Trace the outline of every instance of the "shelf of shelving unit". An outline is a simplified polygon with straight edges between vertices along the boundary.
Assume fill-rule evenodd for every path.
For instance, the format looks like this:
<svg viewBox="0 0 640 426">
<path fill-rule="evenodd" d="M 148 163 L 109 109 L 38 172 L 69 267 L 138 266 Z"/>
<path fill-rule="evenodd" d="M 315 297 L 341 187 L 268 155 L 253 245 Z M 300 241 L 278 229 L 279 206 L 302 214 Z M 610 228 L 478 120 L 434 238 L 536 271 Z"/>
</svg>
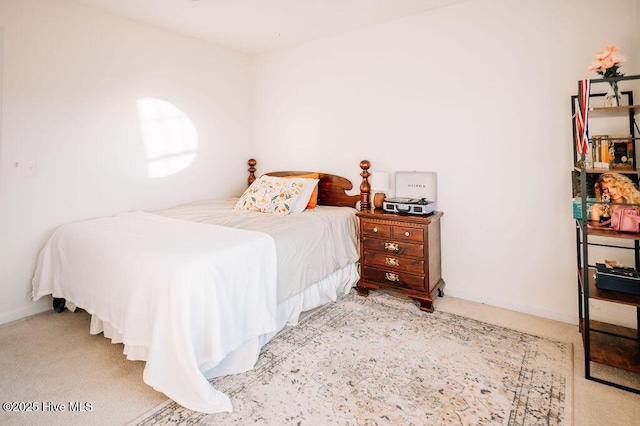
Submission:
<svg viewBox="0 0 640 426">
<path fill-rule="evenodd" d="M 640 342 L 634 337 L 637 333 L 637 330 L 596 321 L 590 319 L 590 361 L 600 364 L 621 369 L 635 373 L 640 375 Z M 584 338 L 584 321 L 582 319 L 580 328 Z"/>
<path fill-rule="evenodd" d="M 590 361 L 640 374 L 640 337 L 639 330 L 627 327 L 591 320 L 589 324 L 590 338 Z M 601 289 L 596 286 L 595 269 L 589 267 L 589 285 L 588 289 L 590 298 L 610 302 L 640 307 L 640 295 L 632 294 Z M 585 332 L 585 320 L 581 319 L 580 330 L 584 338 Z M 583 273 L 579 271 L 579 281 L 583 287 Z"/>
<path fill-rule="evenodd" d="M 595 276 L 596 272 L 594 268 L 589 268 L 589 290 L 590 298 L 604 301 L 624 304 L 637 307 L 640 307 L 640 295 L 597 288 Z M 579 272 L 579 279 L 582 286 L 583 284 L 583 278 L 582 269 Z"/>
<path fill-rule="evenodd" d="M 607 169 L 597 168 L 587 168 L 584 173 L 591 174 L 616 173 L 625 174 L 631 174 L 640 175 L 640 169 L 630 168 L 611 168 Z M 575 171 L 580 171 L 580 168 L 575 168 Z"/>
<path fill-rule="evenodd" d="M 621 239 L 634 240 L 640 240 L 640 233 L 621 232 L 615 231 L 608 229 L 598 229 L 588 228 L 588 236 L 608 237 Z M 594 224 L 597 224 L 597 222 L 590 222 Z M 628 248 L 626 247 L 618 247 L 621 248 Z"/>
<path fill-rule="evenodd" d="M 601 117 L 620 117 L 630 114 L 635 115 L 640 112 L 640 105 L 629 105 L 625 106 L 603 107 L 594 107 L 589 109 L 589 115 L 594 118 Z"/>
</svg>

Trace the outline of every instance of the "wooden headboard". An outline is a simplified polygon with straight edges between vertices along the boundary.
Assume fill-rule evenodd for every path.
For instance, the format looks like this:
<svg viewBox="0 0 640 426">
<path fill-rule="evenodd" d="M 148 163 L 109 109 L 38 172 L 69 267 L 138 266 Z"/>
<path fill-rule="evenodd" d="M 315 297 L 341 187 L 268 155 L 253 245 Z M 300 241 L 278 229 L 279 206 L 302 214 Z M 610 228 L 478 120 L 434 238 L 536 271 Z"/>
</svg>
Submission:
<svg viewBox="0 0 640 426">
<path fill-rule="evenodd" d="M 359 200 L 361 210 L 365 210 L 370 208 L 370 185 L 368 181 L 370 164 L 368 160 L 362 160 L 360 163 L 362 181 L 360 185 L 360 195 L 348 195 L 346 191 L 351 190 L 354 186 L 347 178 L 327 173 L 318 172 L 319 176 L 318 205 L 338 206 L 347 207 L 355 207 Z M 299 171 L 277 171 L 264 174 L 277 177 L 304 175 L 315 172 Z M 249 173 L 248 184 L 251 185 L 256 179 L 255 172 L 257 163 L 255 159 L 250 159 L 247 164 L 249 165 Z"/>
</svg>

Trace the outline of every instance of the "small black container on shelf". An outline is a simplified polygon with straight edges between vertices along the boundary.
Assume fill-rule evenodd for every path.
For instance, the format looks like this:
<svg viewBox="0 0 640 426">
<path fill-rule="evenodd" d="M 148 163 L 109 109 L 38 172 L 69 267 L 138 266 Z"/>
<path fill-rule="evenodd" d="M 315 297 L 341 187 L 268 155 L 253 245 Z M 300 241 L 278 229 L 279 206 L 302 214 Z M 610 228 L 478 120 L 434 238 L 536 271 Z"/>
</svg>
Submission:
<svg viewBox="0 0 640 426">
<path fill-rule="evenodd" d="M 640 295 L 640 273 L 633 268 L 621 267 L 608 267 L 606 264 L 596 263 L 596 269 L 597 275 L 596 286 L 601 289 L 610 290 L 638 295 Z"/>
</svg>

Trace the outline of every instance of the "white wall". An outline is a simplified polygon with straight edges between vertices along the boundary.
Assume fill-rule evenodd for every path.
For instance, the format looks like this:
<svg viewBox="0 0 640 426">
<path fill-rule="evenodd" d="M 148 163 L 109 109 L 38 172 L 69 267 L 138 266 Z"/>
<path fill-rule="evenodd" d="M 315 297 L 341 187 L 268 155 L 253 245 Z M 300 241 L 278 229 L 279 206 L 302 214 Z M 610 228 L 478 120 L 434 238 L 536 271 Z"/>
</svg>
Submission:
<svg viewBox="0 0 640 426">
<path fill-rule="evenodd" d="M 64 223 L 136 209 L 152 210 L 192 200 L 240 194 L 245 181 L 250 133 L 250 57 L 202 42 L 113 16 L 62 0 L 0 0 L 0 27 L 4 34 L 4 65 L 0 153 L 0 323 L 51 307 L 48 299 L 35 304 L 29 299 L 30 283 L 39 250 L 54 229 Z M 170 176 L 152 179 L 146 173 L 147 167 L 135 102 L 142 97 L 154 97 L 172 103 L 190 118 L 198 134 L 199 144 L 196 159 L 188 169 Z M 25 161 L 36 161 L 36 177 L 25 177 Z"/>
<path fill-rule="evenodd" d="M 263 170 L 297 167 L 345 174 L 358 183 L 358 160 L 369 159 L 373 169 L 388 171 L 438 171 L 439 209 L 443 211 L 442 230 L 443 276 L 447 284 L 445 294 L 575 323 L 577 314 L 575 235 L 571 209 L 572 146 L 570 96 L 577 93 L 577 80 L 598 77 L 587 70 L 596 51 L 613 42 L 630 58 L 622 70 L 628 74 L 638 74 L 638 0 L 475 0 L 256 57 L 254 65 L 254 142 Z"/>
</svg>

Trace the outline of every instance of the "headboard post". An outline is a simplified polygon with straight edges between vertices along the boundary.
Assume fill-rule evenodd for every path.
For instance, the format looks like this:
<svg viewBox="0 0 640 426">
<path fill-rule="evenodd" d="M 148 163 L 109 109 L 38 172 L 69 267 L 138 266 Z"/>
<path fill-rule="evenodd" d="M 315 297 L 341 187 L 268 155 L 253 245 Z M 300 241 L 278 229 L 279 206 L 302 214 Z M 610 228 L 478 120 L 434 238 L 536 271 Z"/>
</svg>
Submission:
<svg viewBox="0 0 640 426">
<path fill-rule="evenodd" d="M 370 207 L 370 185 L 368 181 L 369 174 L 368 170 L 370 167 L 370 162 L 367 160 L 362 160 L 360 163 L 360 167 L 363 171 L 359 174 L 362 176 L 362 181 L 360 187 L 360 210 L 368 210 Z"/>
<path fill-rule="evenodd" d="M 249 159 L 247 163 L 249 166 L 248 172 L 249 171 L 248 183 L 249 187 L 256 179 L 255 175 L 256 169 L 255 167 L 257 163 L 258 162 L 254 159 Z"/>
</svg>

